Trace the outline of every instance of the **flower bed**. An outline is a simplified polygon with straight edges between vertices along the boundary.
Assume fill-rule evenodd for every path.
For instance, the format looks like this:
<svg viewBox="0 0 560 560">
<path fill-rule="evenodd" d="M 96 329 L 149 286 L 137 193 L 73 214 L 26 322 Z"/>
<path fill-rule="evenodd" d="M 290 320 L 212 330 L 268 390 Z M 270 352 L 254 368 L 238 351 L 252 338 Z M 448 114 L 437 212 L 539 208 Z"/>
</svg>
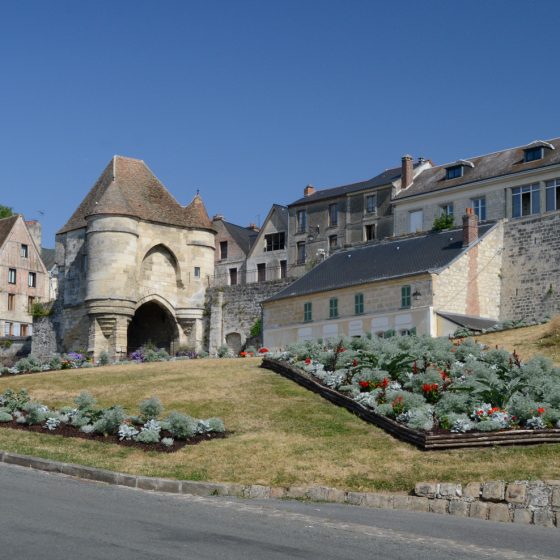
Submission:
<svg viewBox="0 0 560 560">
<path fill-rule="evenodd" d="M 107 408 L 96 407 L 95 399 L 88 392 L 83 392 L 74 399 L 75 407 L 64 407 L 58 410 L 50 410 L 46 405 L 31 400 L 26 390 L 22 390 L 16 393 L 9 389 L 0 396 L 0 427 L 5 427 L 65 436 L 105 441 L 122 445 L 138 447 L 144 450 L 169 452 L 210 439 L 225 437 L 225 429 L 223 421 L 219 418 L 197 419 L 172 410 L 164 419 L 160 419 L 163 412 L 163 406 L 157 397 L 148 398 L 139 404 L 139 415 L 133 416 L 127 415 L 122 407 L 114 406 Z"/>
<path fill-rule="evenodd" d="M 488 350 L 470 340 L 453 343 L 449 340 L 415 336 L 386 339 L 354 339 L 325 344 L 308 342 L 291 346 L 284 352 L 269 356 L 295 366 L 319 383 L 378 415 L 417 432 L 436 434 L 464 434 L 468 432 L 484 433 L 522 430 L 534 432 L 560 428 L 560 370 L 545 358 L 537 357 L 525 363 L 521 362 L 518 356 L 502 350 Z"/>
</svg>

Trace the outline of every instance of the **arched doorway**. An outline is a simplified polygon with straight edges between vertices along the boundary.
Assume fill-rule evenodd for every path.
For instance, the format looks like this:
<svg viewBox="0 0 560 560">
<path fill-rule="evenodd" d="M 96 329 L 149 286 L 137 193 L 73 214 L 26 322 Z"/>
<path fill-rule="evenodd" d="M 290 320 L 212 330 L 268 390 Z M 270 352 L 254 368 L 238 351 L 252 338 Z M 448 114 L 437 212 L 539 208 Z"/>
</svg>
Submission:
<svg viewBox="0 0 560 560">
<path fill-rule="evenodd" d="M 127 346 L 128 344 L 128 353 L 135 351 L 138 348 L 147 344 L 151 344 L 158 348 L 164 348 L 166 351 L 171 352 L 175 343 L 178 339 L 178 328 L 175 320 L 166 308 L 154 301 L 149 301 L 138 308 L 128 327 Z"/>
</svg>

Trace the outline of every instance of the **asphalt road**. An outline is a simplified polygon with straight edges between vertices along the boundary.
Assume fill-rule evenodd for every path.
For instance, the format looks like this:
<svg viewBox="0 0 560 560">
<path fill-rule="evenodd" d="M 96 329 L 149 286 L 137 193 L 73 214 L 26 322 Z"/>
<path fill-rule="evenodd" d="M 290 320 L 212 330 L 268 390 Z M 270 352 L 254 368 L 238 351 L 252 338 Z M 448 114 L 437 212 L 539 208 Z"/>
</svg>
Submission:
<svg viewBox="0 0 560 560">
<path fill-rule="evenodd" d="M 35 560 L 100 560 L 221 559 L 236 560 L 317 559 L 450 560 L 560 558 L 560 529 L 487 522 L 421 513 L 368 509 L 334 504 L 324 505 L 284 501 L 258 501 L 157 494 L 83 481 L 0 463 L 0 559 Z"/>
</svg>

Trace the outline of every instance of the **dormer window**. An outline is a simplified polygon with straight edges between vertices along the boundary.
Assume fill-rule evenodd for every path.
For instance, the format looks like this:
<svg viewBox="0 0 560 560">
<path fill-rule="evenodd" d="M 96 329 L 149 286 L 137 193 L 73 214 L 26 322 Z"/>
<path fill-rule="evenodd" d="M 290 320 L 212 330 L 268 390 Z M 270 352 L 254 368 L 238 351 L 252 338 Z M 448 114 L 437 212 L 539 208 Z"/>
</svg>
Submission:
<svg viewBox="0 0 560 560">
<path fill-rule="evenodd" d="M 465 168 L 467 167 L 474 168 L 475 166 L 473 162 L 466 160 L 459 160 L 454 163 L 446 167 L 446 180 L 448 180 L 463 177 Z"/>
<path fill-rule="evenodd" d="M 537 161 L 544 158 L 545 154 L 545 149 L 555 150 L 555 146 L 551 143 L 540 140 L 536 140 L 523 148 L 524 154 L 524 163 L 530 162 Z"/>
<path fill-rule="evenodd" d="M 543 159 L 544 155 L 544 148 L 541 146 L 535 147 L 524 150 L 524 162 L 530 162 L 538 160 Z"/>
<path fill-rule="evenodd" d="M 448 180 L 462 177 L 463 175 L 463 166 L 461 165 L 455 165 L 457 166 L 453 166 L 446 169 L 446 179 Z"/>
</svg>

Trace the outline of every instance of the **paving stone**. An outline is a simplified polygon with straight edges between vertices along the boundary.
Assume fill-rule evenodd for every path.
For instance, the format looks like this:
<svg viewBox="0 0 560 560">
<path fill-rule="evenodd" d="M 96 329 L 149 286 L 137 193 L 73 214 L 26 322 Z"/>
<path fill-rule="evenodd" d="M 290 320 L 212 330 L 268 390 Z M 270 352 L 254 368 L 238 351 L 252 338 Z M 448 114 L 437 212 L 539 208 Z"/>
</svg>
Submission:
<svg viewBox="0 0 560 560">
<path fill-rule="evenodd" d="M 163 492 L 174 493 L 181 493 L 181 481 L 177 480 L 164 479 L 148 477 L 137 477 L 137 488 L 148 490 Z"/>
<path fill-rule="evenodd" d="M 470 512 L 470 517 L 480 519 L 488 519 L 488 504 L 480 501 L 475 501 L 471 503 Z"/>
<path fill-rule="evenodd" d="M 366 499 L 366 493 L 362 492 L 347 492 L 346 497 L 346 503 L 352 504 L 355 505 L 363 505 Z"/>
<path fill-rule="evenodd" d="M 63 464 L 61 473 L 78 478 L 101 482 L 111 484 L 118 484 L 118 473 L 101 469 L 97 469 L 92 467 L 87 467 L 79 465 L 67 464 Z"/>
<path fill-rule="evenodd" d="M 482 486 L 480 482 L 470 482 L 463 487 L 463 497 L 475 499 L 479 499 L 481 494 L 481 486 Z"/>
<path fill-rule="evenodd" d="M 30 467 L 30 460 L 31 458 L 27 456 L 10 453 L 5 453 L 4 456 L 3 462 L 10 464 L 18 465 L 19 466 Z"/>
<path fill-rule="evenodd" d="M 117 484 L 123 486 L 134 488 L 136 487 L 137 483 L 137 477 L 132 475 L 128 475 L 123 473 L 117 473 Z"/>
<path fill-rule="evenodd" d="M 513 515 L 513 523 L 531 524 L 533 521 L 533 514 L 532 510 L 527 509 L 523 508 L 519 508 L 514 510 Z"/>
<path fill-rule="evenodd" d="M 527 494 L 527 484 L 522 482 L 517 483 L 508 483 L 505 495 L 505 500 L 510 503 L 522 504 L 526 504 Z"/>
<path fill-rule="evenodd" d="M 552 497 L 551 502 L 553 507 L 558 508 L 560 508 L 560 487 L 558 488 L 557 489 L 556 487 L 552 489 Z"/>
<path fill-rule="evenodd" d="M 282 487 L 271 487 L 270 492 L 270 498 L 272 498 L 277 499 L 286 497 L 287 493 L 287 489 Z"/>
<path fill-rule="evenodd" d="M 527 504 L 536 508 L 549 506 L 551 498 L 552 490 L 551 488 L 541 483 L 530 483 L 528 490 Z"/>
<path fill-rule="evenodd" d="M 337 490 L 333 488 L 321 486 L 315 486 L 308 489 L 307 496 L 310 500 L 317 501 L 336 501 L 332 498 L 340 496 L 341 491 Z"/>
<path fill-rule="evenodd" d="M 448 483 L 439 484 L 438 497 L 447 498 L 454 498 L 462 496 L 462 487 L 460 484 Z"/>
<path fill-rule="evenodd" d="M 482 489 L 482 499 L 489 501 L 503 501 L 505 494 L 505 481 L 491 481 L 483 484 Z"/>
<path fill-rule="evenodd" d="M 442 499 L 433 499 L 429 501 L 429 511 L 434 513 L 443 514 L 448 514 L 448 500 Z"/>
<path fill-rule="evenodd" d="M 307 493 L 308 488 L 306 487 L 290 486 L 292 487 L 287 488 L 286 495 L 286 497 L 294 499 L 298 499 L 305 498 Z"/>
<path fill-rule="evenodd" d="M 365 493 L 365 499 L 363 504 L 369 507 L 383 509 L 393 509 L 393 495 L 380 494 L 374 493 Z"/>
<path fill-rule="evenodd" d="M 64 463 L 43 459 L 32 457 L 30 457 L 30 461 L 29 466 L 32 468 L 48 472 L 55 472 L 62 473 L 62 468 Z"/>
<path fill-rule="evenodd" d="M 425 497 L 408 496 L 408 505 L 407 509 L 411 511 L 422 512 L 429 512 L 429 499 Z"/>
<path fill-rule="evenodd" d="M 546 527 L 554 527 L 555 514 L 548 508 L 535 509 L 533 516 L 533 520 L 534 524 Z"/>
<path fill-rule="evenodd" d="M 409 504 L 408 500 L 409 496 L 401 495 L 395 495 L 393 498 L 393 509 L 403 510 L 407 510 L 409 508 Z"/>
<path fill-rule="evenodd" d="M 450 500 L 448 504 L 448 508 L 449 514 L 456 516 L 463 517 L 469 517 L 469 507 L 473 504 L 460 500 Z"/>
<path fill-rule="evenodd" d="M 509 508 L 507 504 L 494 503 L 490 503 L 488 506 L 488 519 L 493 521 L 504 522 L 511 522 L 511 517 Z"/>
<path fill-rule="evenodd" d="M 259 485 L 250 485 L 245 488 L 244 494 L 249 498 L 254 499 L 266 499 L 270 498 L 271 489 L 269 486 Z"/>
<path fill-rule="evenodd" d="M 431 498 L 434 498 L 438 492 L 438 485 L 439 484 L 435 483 L 422 482 L 415 485 L 415 494 L 418 496 L 423 496 Z"/>
<path fill-rule="evenodd" d="M 181 483 L 181 493 L 194 495 L 201 496 L 207 496 L 216 495 L 219 493 L 220 489 L 218 484 L 200 482 L 184 480 Z"/>
</svg>

